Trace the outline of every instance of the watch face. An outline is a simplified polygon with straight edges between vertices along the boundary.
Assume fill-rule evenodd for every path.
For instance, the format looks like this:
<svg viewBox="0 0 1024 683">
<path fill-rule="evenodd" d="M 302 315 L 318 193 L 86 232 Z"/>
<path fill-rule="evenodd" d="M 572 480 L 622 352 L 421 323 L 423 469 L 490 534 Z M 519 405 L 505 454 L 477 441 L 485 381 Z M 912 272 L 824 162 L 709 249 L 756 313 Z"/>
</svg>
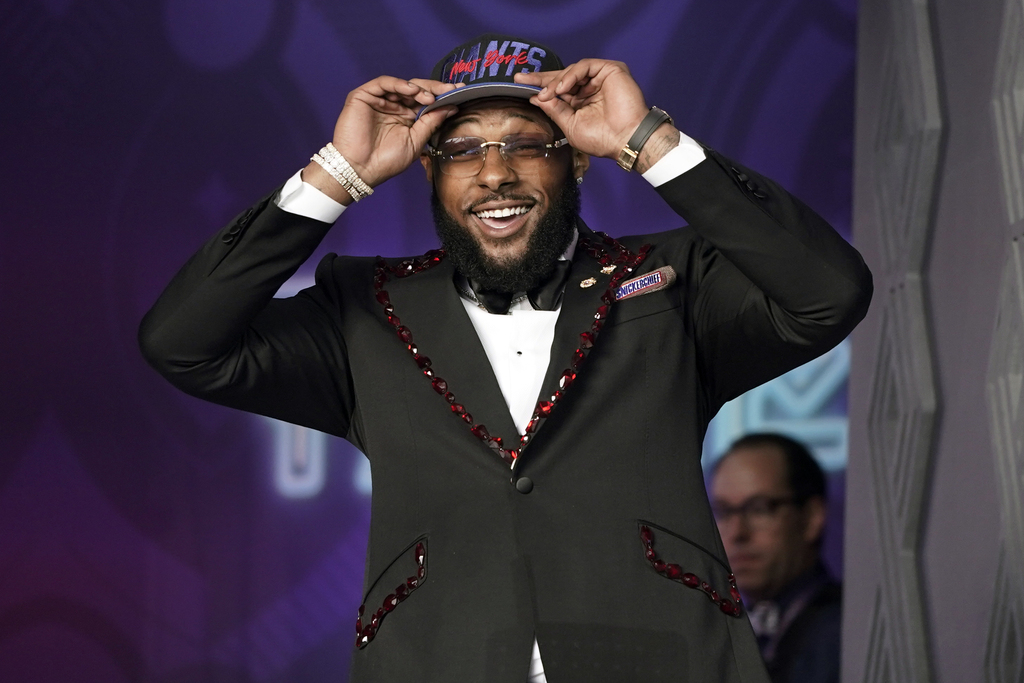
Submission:
<svg viewBox="0 0 1024 683">
<path fill-rule="evenodd" d="M 634 151 L 627 146 L 622 148 L 616 160 L 620 167 L 627 171 L 631 171 L 638 157 L 638 152 Z"/>
</svg>

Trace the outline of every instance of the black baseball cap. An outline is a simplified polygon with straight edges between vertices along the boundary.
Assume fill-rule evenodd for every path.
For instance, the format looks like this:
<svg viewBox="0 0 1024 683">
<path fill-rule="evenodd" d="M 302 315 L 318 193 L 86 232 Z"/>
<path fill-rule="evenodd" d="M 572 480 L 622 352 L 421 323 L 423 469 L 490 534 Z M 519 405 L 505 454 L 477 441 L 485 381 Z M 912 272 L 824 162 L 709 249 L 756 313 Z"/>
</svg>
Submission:
<svg viewBox="0 0 1024 683">
<path fill-rule="evenodd" d="M 463 87 L 438 96 L 435 102 L 422 108 L 419 115 L 442 106 L 459 104 L 475 99 L 490 97 L 508 97 L 528 99 L 542 89 L 536 86 L 514 83 L 515 73 L 560 70 L 564 68 L 562 61 L 553 50 L 539 43 L 525 38 L 487 32 L 455 48 L 436 64 L 431 74 L 431 79 L 447 83 L 464 83 Z"/>
</svg>

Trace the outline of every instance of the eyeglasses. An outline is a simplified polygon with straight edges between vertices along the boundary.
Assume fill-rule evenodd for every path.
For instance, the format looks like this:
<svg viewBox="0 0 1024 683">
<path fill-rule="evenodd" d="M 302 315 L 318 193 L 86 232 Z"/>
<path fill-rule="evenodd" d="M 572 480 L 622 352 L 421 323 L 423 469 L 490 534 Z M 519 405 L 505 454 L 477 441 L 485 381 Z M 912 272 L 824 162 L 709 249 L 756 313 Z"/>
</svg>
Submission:
<svg viewBox="0 0 1024 683">
<path fill-rule="evenodd" d="M 482 170 L 488 147 L 497 147 L 502 158 L 509 167 L 518 173 L 530 173 L 537 172 L 548 156 L 555 150 L 568 144 L 566 137 L 550 143 L 547 136 L 535 134 L 512 134 L 504 137 L 499 141 L 488 141 L 479 137 L 459 137 L 445 140 L 436 147 L 428 145 L 427 154 L 438 161 L 441 172 L 451 177 L 462 178 L 474 176 Z"/>
<path fill-rule="evenodd" d="M 753 527 L 760 528 L 766 527 L 774 522 L 779 508 L 786 505 L 794 505 L 798 503 L 793 497 L 782 497 L 754 496 L 739 506 L 731 506 L 717 502 L 712 504 L 712 513 L 719 524 L 727 523 L 733 516 L 740 516 Z"/>
</svg>

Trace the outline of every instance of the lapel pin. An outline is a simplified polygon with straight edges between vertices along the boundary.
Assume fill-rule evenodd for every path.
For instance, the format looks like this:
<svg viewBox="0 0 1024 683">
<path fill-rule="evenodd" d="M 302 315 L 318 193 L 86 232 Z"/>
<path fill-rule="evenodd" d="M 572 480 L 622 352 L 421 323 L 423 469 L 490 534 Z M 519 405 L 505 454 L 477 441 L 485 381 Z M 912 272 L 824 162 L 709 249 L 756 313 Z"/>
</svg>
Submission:
<svg viewBox="0 0 1024 683">
<path fill-rule="evenodd" d="M 616 268 L 617 267 L 613 265 L 609 265 L 601 268 L 601 272 L 604 274 L 611 274 Z"/>
<path fill-rule="evenodd" d="M 592 277 L 582 280 L 579 287 L 584 288 L 588 288 L 596 284 L 597 280 Z"/>
</svg>

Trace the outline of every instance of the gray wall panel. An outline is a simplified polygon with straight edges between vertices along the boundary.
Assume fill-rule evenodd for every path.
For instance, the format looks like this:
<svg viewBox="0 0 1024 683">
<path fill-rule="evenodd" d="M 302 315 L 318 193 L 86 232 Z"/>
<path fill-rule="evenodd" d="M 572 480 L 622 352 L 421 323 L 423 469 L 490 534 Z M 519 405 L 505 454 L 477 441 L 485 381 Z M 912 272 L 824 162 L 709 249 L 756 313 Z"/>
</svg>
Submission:
<svg viewBox="0 0 1024 683">
<path fill-rule="evenodd" d="M 1004 18 L 1021 9 L 1000 0 L 932 0 L 929 16 L 933 26 L 934 67 L 944 130 L 930 234 L 924 245 L 920 273 L 936 393 L 940 398 L 927 476 L 922 479 L 921 525 L 916 557 L 931 680 L 943 683 L 983 681 L 1019 683 L 1020 670 L 1006 663 L 1022 656 L 1020 603 L 1009 593 L 1014 567 L 1022 567 L 1023 559 L 1008 556 L 997 576 L 1003 539 L 1000 506 L 1008 487 L 997 484 L 997 456 L 993 445 L 989 399 L 990 359 L 1001 348 L 1004 360 L 991 362 L 994 369 L 1009 367 L 1005 357 L 1012 345 L 996 343 L 996 315 L 1013 233 L 1019 233 L 1024 199 L 1015 197 L 1021 184 L 1012 179 L 1024 151 L 1024 98 L 1014 85 L 1007 96 L 999 84 L 1016 84 L 1020 79 L 1024 34 L 1021 28 L 1003 31 Z M 860 5 L 854 211 L 854 240 L 876 275 L 876 300 L 866 322 L 855 332 L 851 392 L 851 446 L 847 496 L 843 681 L 901 681 L 906 670 L 898 663 L 915 657 L 912 645 L 898 642 L 898 619 L 886 609 L 886 592 L 899 582 L 878 530 L 904 528 L 899 503 L 872 505 L 891 482 L 880 482 L 878 466 L 893 454 L 879 455 L 871 437 L 878 423 L 878 368 L 884 368 L 883 322 L 893 305 L 885 302 L 913 270 L 916 245 L 909 239 L 893 253 L 880 212 L 877 160 L 879 121 L 887 120 L 885 41 L 898 0 L 862 0 Z"/>
</svg>

